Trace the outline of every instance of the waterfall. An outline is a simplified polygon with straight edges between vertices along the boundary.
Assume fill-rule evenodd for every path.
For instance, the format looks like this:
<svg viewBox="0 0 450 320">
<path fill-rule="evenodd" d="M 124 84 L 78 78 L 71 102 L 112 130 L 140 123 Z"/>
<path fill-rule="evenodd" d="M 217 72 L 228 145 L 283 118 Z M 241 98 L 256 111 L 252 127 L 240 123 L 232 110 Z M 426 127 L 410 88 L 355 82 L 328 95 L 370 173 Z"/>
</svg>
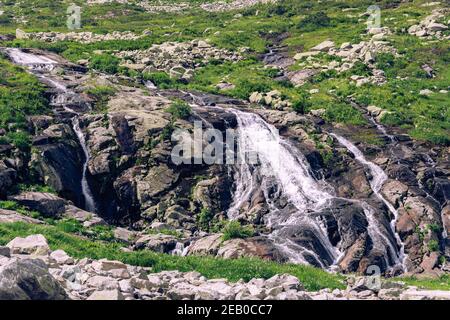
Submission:
<svg viewBox="0 0 450 320">
<path fill-rule="evenodd" d="M 400 247 L 399 258 L 403 267 L 405 266 L 405 262 L 406 256 L 404 253 L 404 246 L 399 235 L 396 231 L 396 225 L 398 218 L 398 213 L 391 203 L 388 202 L 384 196 L 380 192 L 382 187 L 388 178 L 386 174 L 380 167 L 366 159 L 361 151 L 353 144 L 349 141 L 343 137 L 336 134 L 332 134 L 330 135 L 337 139 L 339 143 L 346 147 L 355 157 L 355 159 L 365 167 L 369 169 L 372 178 L 370 181 L 370 185 L 372 190 L 377 198 L 381 200 L 392 214 L 394 218 L 392 219 L 390 224 L 392 231 L 395 236 L 397 243 Z"/>
<path fill-rule="evenodd" d="M 280 137 L 275 127 L 267 123 L 258 115 L 233 109 L 229 109 L 236 115 L 238 126 L 237 134 L 238 140 L 238 160 L 236 176 L 236 190 L 234 194 L 234 200 L 228 212 L 229 219 L 236 219 L 242 206 L 251 200 L 252 195 L 258 187 L 263 190 L 270 212 L 265 218 L 267 226 L 274 230 L 269 237 L 281 251 L 285 253 L 291 262 L 302 263 L 308 263 L 312 261 L 325 269 L 331 262 L 336 262 L 341 255 L 340 251 L 330 243 L 324 224 L 314 215 L 326 206 L 333 197 L 331 193 L 327 191 L 328 186 L 314 178 L 308 163 L 302 154 L 287 141 Z M 300 229 L 310 230 L 318 240 L 318 246 L 322 248 L 331 261 L 325 262 L 323 258 L 309 246 L 297 243 L 286 237 L 286 233 Z M 292 208 L 288 214 L 283 213 L 278 203 L 280 199 L 287 201 Z M 258 156 L 258 164 L 251 161 L 254 155 Z"/>
<path fill-rule="evenodd" d="M 83 165 L 81 185 L 83 194 L 85 201 L 85 207 L 87 211 L 91 212 L 95 212 L 96 210 L 95 202 L 87 180 L 87 174 L 88 164 L 90 157 L 89 151 L 86 145 L 84 134 L 80 128 L 79 119 L 76 115 L 72 121 L 73 125 L 73 129 L 77 136 L 85 156 L 85 160 Z"/>
<path fill-rule="evenodd" d="M 85 160 L 83 164 L 81 186 L 82 192 L 85 202 L 85 209 L 91 212 L 95 212 L 96 208 L 94 199 L 87 180 L 87 175 L 88 163 L 90 158 L 89 151 L 87 147 L 84 135 L 80 127 L 79 118 L 79 113 L 67 106 L 67 96 L 72 98 L 76 96 L 76 93 L 68 89 L 67 86 L 43 74 L 43 72 L 53 70 L 58 63 L 51 59 L 46 57 L 24 52 L 16 48 L 10 48 L 6 50 L 6 52 L 14 63 L 27 67 L 31 73 L 32 73 L 42 81 L 48 84 L 60 92 L 53 97 L 51 103 L 54 105 L 61 105 L 64 109 L 66 111 L 74 115 L 72 119 L 72 125 L 83 151 L 85 156 Z"/>
<path fill-rule="evenodd" d="M 383 225 L 376 216 L 377 212 L 371 205 L 361 200 L 347 199 L 336 197 L 332 188 L 324 182 L 316 179 L 304 155 L 287 140 L 280 137 L 275 127 L 267 123 L 263 118 L 256 114 L 233 109 L 228 109 L 237 116 L 237 161 L 235 173 L 236 187 L 232 204 L 227 212 L 230 219 L 238 219 L 242 210 L 250 203 L 254 194 L 259 190 L 263 191 L 269 211 L 264 217 L 266 225 L 272 230 L 268 237 L 288 258 L 290 262 L 316 265 L 326 269 L 338 263 L 345 253 L 341 251 L 339 243 L 333 246 L 329 239 L 325 223 L 320 217 L 322 211 L 333 208 L 333 200 L 341 200 L 356 204 L 362 208 L 368 224 L 367 231 L 373 243 L 373 248 L 383 254 L 387 263 L 391 262 L 401 266 L 404 259 L 403 246 L 395 230 L 397 213 L 393 207 L 379 192 L 387 177 L 382 169 L 365 159 L 356 147 L 348 145 L 359 161 L 370 168 L 373 178 L 369 183 L 377 196 L 395 216 L 390 228 Z M 257 157 L 258 162 L 251 161 L 255 153 Z"/>
</svg>

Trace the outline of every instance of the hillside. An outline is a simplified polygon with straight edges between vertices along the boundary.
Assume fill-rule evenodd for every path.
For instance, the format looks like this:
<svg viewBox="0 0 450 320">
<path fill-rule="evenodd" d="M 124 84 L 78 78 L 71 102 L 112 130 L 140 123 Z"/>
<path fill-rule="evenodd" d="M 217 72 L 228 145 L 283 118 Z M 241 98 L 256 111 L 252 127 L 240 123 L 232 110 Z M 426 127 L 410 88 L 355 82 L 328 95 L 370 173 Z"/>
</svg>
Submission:
<svg viewBox="0 0 450 320">
<path fill-rule="evenodd" d="M 34 269 L 52 283 L 52 291 L 40 294 L 12 289 L 21 284 L 0 281 L 0 298 L 97 299 L 386 299 L 449 299 L 450 245 L 450 72 L 450 8 L 446 2 L 416 1 L 304 1 L 287 0 L 167 1 L 90 0 L 86 1 L 2 1 L 0 10 L 0 274 Z M 381 278 L 378 288 L 369 287 L 364 281 L 374 275 Z"/>
</svg>

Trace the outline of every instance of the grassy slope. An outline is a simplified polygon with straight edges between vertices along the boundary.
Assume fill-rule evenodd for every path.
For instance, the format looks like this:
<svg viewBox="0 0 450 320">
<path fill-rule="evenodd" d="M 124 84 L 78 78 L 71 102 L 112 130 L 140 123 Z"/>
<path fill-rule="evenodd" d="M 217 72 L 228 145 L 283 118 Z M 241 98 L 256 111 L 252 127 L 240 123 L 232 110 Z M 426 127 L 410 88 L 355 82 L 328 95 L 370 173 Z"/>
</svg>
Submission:
<svg viewBox="0 0 450 320">
<path fill-rule="evenodd" d="M 263 260 L 246 258 L 231 260 L 220 259 L 208 257 L 183 257 L 167 255 L 145 250 L 127 253 L 120 251 L 120 244 L 111 242 L 92 241 L 63 231 L 54 226 L 36 225 L 22 223 L 0 224 L 0 245 L 4 245 L 14 238 L 19 236 L 23 237 L 32 234 L 42 234 L 48 239 L 50 247 L 54 250 L 63 249 L 70 255 L 77 258 L 89 257 L 95 259 L 107 258 L 121 261 L 128 264 L 150 267 L 156 272 L 166 270 L 197 271 L 209 278 L 225 278 L 233 282 L 242 279 L 247 281 L 253 278 L 268 278 L 276 274 L 288 273 L 298 277 L 308 291 L 312 291 L 324 288 L 344 288 L 341 276 L 331 274 L 319 269 L 307 266 L 287 264 L 279 264 Z"/>
<path fill-rule="evenodd" d="M 22 149 L 28 148 L 30 144 L 30 139 L 27 130 L 28 125 L 25 116 L 48 113 L 47 102 L 43 97 L 44 90 L 42 86 L 36 78 L 23 70 L 23 69 L 14 65 L 0 55 L 0 129 L 4 129 L 7 133 L 3 136 L 0 136 L 0 143 L 11 143 Z"/>
<path fill-rule="evenodd" d="M 293 55 L 299 51 L 306 51 L 324 39 L 331 39 L 339 45 L 344 42 L 356 43 L 362 40 L 368 40 L 368 36 L 364 36 L 365 20 L 358 17 L 372 3 L 364 0 L 346 1 L 302 2 L 291 0 L 280 0 L 281 5 L 262 5 L 240 11 L 244 17 L 234 18 L 236 12 L 218 13 L 208 13 L 201 10 L 187 10 L 180 14 L 167 13 L 149 14 L 136 5 L 111 4 L 88 6 L 83 6 L 83 30 L 101 33 L 130 30 L 139 33 L 146 29 L 152 30 L 152 35 L 136 41 L 110 41 L 85 45 L 68 42 L 52 44 L 29 41 L 15 41 L 7 45 L 45 47 L 58 52 L 73 61 L 83 58 L 89 58 L 94 50 L 111 50 L 144 49 L 155 43 L 170 41 L 183 41 L 198 38 L 207 39 L 217 46 L 233 50 L 243 46 L 251 48 L 254 52 L 247 55 L 247 60 L 234 65 L 217 63 L 210 64 L 197 72 L 194 79 L 187 87 L 216 93 L 216 84 L 223 80 L 233 83 L 237 88 L 224 93 L 245 99 L 251 91 L 257 89 L 277 89 L 295 103 L 311 89 L 319 89 L 321 93 L 311 96 L 311 105 L 306 108 L 324 108 L 328 110 L 326 121 L 358 125 L 365 123 L 352 107 L 341 103 L 330 90 L 334 90 L 343 97 L 352 94 L 358 98 L 362 104 L 375 104 L 394 113 L 382 121 L 388 126 L 401 127 L 415 138 L 441 144 L 450 144 L 450 98 L 448 94 L 436 93 L 429 97 L 419 96 L 418 92 L 423 89 L 432 89 L 436 92 L 449 86 L 450 76 L 448 69 L 450 46 L 448 42 L 442 41 L 438 44 L 424 41 L 401 31 L 420 20 L 431 12 L 432 8 L 420 6 L 424 1 L 416 0 L 411 3 L 401 3 L 398 8 L 390 7 L 391 2 L 383 1 L 378 4 L 382 7 L 382 25 L 390 27 L 396 34 L 388 39 L 404 57 L 383 63 L 389 82 L 381 87 L 369 85 L 358 88 L 348 83 L 351 72 L 330 77 L 319 76 L 300 89 L 275 81 L 272 73 L 265 70 L 263 65 L 254 59 L 257 53 L 265 52 L 268 41 L 264 36 L 271 33 L 289 32 L 289 37 L 282 42 L 288 46 L 288 51 Z M 23 14 L 29 21 L 26 25 L 4 20 L 2 29 L 12 33 L 17 26 L 29 31 L 66 31 L 64 10 L 68 2 L 40 1 L 33 10 L 25 5 L 7 6 L 5 11 Z M 298 22 L 319 11 L 325 11 L 330 19 L 330 25 L 308 28 L 300 27 Z M 421 66 L 427 62 L 436 70 L 437 78 L 425 79 Z M 396 77 L 409 77 L 404 82 Z M 354 10 L 343 12 L 346 7 Z M 296 65 L 293 69 L 301 68 Z"/>
</svg>

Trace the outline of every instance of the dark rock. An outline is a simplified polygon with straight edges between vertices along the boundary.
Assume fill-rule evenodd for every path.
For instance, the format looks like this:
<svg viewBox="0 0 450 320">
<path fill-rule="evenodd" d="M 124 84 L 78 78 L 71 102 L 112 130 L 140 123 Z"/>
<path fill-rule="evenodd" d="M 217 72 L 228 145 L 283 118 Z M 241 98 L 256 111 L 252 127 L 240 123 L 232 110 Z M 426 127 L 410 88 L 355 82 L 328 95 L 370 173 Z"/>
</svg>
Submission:
<svg viewBox="0 0 450 320">
<path fill-rule="evenodd" d="M 127 120 L 124 115 L 114 115 L 111 119 L 111 124 L 116 134 L 116 139 L 121 149 L 124 154 L 132 154 L 135 149 L 134 143 L 133 134 Z"/>
<path fill-rule="evenodd" d="M 24 206 L 33 211 L 37 211 L 46 216 L 54 217 L 63 214 L 65 210 L 66 201 L 65 200 L 54 195 L 49 193 L 35 192 L 25 192 L 15 196 L 10 197 L 11 200 L 16 201 L 19 205 Z"/>
</svg>

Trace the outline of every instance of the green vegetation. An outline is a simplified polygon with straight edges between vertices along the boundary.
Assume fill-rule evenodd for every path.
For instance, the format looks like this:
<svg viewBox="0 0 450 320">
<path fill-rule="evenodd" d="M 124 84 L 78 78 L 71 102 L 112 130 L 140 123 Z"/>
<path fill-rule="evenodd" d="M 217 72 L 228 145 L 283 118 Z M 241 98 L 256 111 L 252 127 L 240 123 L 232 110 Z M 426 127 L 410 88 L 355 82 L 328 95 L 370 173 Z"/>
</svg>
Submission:
<svg viewBox="0 0 450 320">
<path fill-rule="evenodd" d="M 404 282 L 408 285 L 415 286 L 422 289 L 435 290 L 445 290 L 449 291 L 450 289 L 450 276 L 448 275 L 442 275 L 442 276 L 435 278 L 420 278 L 420 279 L 416 277 L 400 277 L 395 280 L 398 280 Z"/>
<path fill-rule="evenodd" d="M 99 55 L 95 55 L 90 59 L 90 63 L 89 64 L 91 68 L 99 71 L 111 74 L 116 74 L 119 70 L 120 59 L 109 54 L 103 54 Z"/>
<path fill-rule="evenodd" d="M 202 208 L 201 212 L 197 215 L 197 224 L 200 229 L 204 231 L 209 231 L 209 230 L 212 226 L 212 221 L 214 217 L 214 214 L 210 209 L 206 208 Z"/>
<path fill-rule="evenodd" d="M 55 226 L 33 225 L 22 223 L 0 224 L 0 245 L 4 245 L 16 237 L 22 237 L 33 234 L 41 234 L 46 237 L 52 250 L 61 249 L 65 251 L 71 256 L 78 258 L 88 257 L 94 259 L 104 258 L 121 261 L 128 264 L 141 266 L 152 267 L 153 272 L 159 272 L 164 270 L 197 271 L 209 278 L 225 278 L 233 282 L 242 279 L 248 281 L 253 278 L 268 278 L 276 274 L 286 273 L 298 277 L 307 290 L 313 291 L 325 288 L 344 288 L 343 280 L 341 276 L 331 274 L 319 269 L 304 265 L 282 264 L 256 259 L 245 258 L 229 260 L 206 257 L 199 257 L 193 256 L 183 257 L 157 253 L 145 250 L 133 252 L 124 252 L 120 250 L 120 244 L 112 242 L 94 241 L 62 231 Z"/>
<path fill-rule="evenodd" d="M 222 231 L 223 231 L 223 239 L 224 241 L 237 238 L 247 238 L 253 236 L 255 232 L 252 226 L 242 226 L 239 221 L 233 220 L 235 221 L 229 221 L 224 227 Z"/>
<path fill-rule="evenodd" d="M 0 56 L 0 128 L 6 132 L 0 141 L 2 143 L 10 143 L 20 149 L 24 150 L 30 148 L 30 136 L 27 130 L 27 122 L 26 117 L 32 115 L 44 114 L 48 112 L 48 101 L 43 97 L 44 89 L 37 79 L 23 70 L 23 69 L 12 64 L 4 58 Z"/>
<path fill-rule="evenodd" d="M 107 104 L 110 97 L 116 93 L 116 89 L 113 88 L 108 86 L 97 86 L 90 88 L 85 92 L 88 94 L 92 96 L 96 102 L 95 101 L 95 105 L 94 109 L 97 111 L 102 111 L 106 109 Z"/>
<path fill-rule="evenodd" d="M 295 88 L 286 81 L 276 81 L 277 70 L 265 68 L 258 58 L 277 35 L 284 33 L 289 36 L 281 41 L 291 55 L 308 49 L 327 39 L 333 40 L 338 46 L 345 42 L 357 43 L 370 37 L 365 35 L 365 24 L 358 19 L 371 3 L 365 0 L 316 2 L 312 1 L 279 0 L 276 4 L 259 5 L 234 12 L 209 13 L 194 6 L 203 1 L 190 1 L 193 7 L 180 13 L 149 13 L 133 3 L 123 4 L 117 3 L 83 6 L 83 21 L 81 30 L 103 34 L 114 31 L 131 31 L 139 34 L 146 30 L 152 31 L 138 40 L 114 40 L 84 44 L 67 41 L 47 43 L 30 40 L 5 41 L 5 45 L 12 46 L 45 48 L 56 52 L 73 61 L 89 59 L 93 69 L 109 73 L 120 73 L 152 82 L 161 89 L 178 87 L 218 93 L 217 84 L 224 80 L 234 84 L 236 88 L 220 92 L 238 98 L 247 99 L 253 91 L 266 92 L 275 89 L 293 103 L 293 108 L 300 113 L 308 112 L 312 108 L 327 108 L 326 121 L 355 125 L 362 125 L 362 120 L 351 108 L 342 106 L 342 99 L 350 95 L 363 105 L 375 105 L 389 111 L 382 120 L 385 125 L 398 127 L 417 139 L 429 141 L 436 144 L 450 145 L 449 107 L 450 99 L 448 94 L 439 93 L 440 90 L 448 90 L 450 53 L 448 41 L 427 42 L 401 31 L 422 19 L 431 12 L 432 8 L 421 6 L 422 0 L 390 3 L 385 0 L 377 3 L 383 10 L 382 25 L 390 28 L 393 34 L 386 38 L 398 51 L 399 57 L 389 53 L 377 53 L 375 65 L 386 73 L 387 83 L 381 86 L 367 84 L 359 87 L 348 84 L 350 75 L 368 76 L 371 72 L 364 63 L 358 63 L 349 71 L 339 74 L 332 70 L 319 73 L 301 88 Z M 243 60 L 236 63 L 212 61 L 196 71 L 194 79 L 187 84 L 181 83 L 161 71 L 142 74 L 119 66 L 120 60 L 112 55 L 114 51 L 148 49 L 151 45 L 171 41 L 189 41 L 195 39 L 207 39 L 216 46 L 236 51 L 243 47 L 247 48 Z M 66 3 L 43 1 L 35 4 L 35 10 L 21 3 L 14 6 L 6 6 L 2 21 L 6 32 L 13 33 L 17 27 L 30 31 L 68 31 L 65 25 Z M 26 135 L 10 133 L 8 139 L 23 147 L 28 144 Z M 430 79 L 422 68 L 425 63 L 434 69 L 435 77 Z M 321 93 L 305 100 L 302 95 L 312 89 L 319 89 Z M 17 15 L 26 16 L 28 23 L 23 25 L 12 17 Z M 435 93 L 430 96 L 419 96 L 419 90 L 432 89 Z M 326 54 L 320 54 L 320 60 L 337 59 Z M 302 67 L 294 64 L 293 69 L 297 70 Z M 239 12 L 243 17 L 235 16 Z"/>
<path fill-rule="evenodd" d="M 187 103 L 182 100 L 178 99 L 176 99 L 176 100 L 172 102 L 170 106 L 166 109 L 167 112 L 171 114 L 174 120 L 179 119 L 186 119 L 190 116 L 192 112 L 191 107 Z"/>
</svg>

